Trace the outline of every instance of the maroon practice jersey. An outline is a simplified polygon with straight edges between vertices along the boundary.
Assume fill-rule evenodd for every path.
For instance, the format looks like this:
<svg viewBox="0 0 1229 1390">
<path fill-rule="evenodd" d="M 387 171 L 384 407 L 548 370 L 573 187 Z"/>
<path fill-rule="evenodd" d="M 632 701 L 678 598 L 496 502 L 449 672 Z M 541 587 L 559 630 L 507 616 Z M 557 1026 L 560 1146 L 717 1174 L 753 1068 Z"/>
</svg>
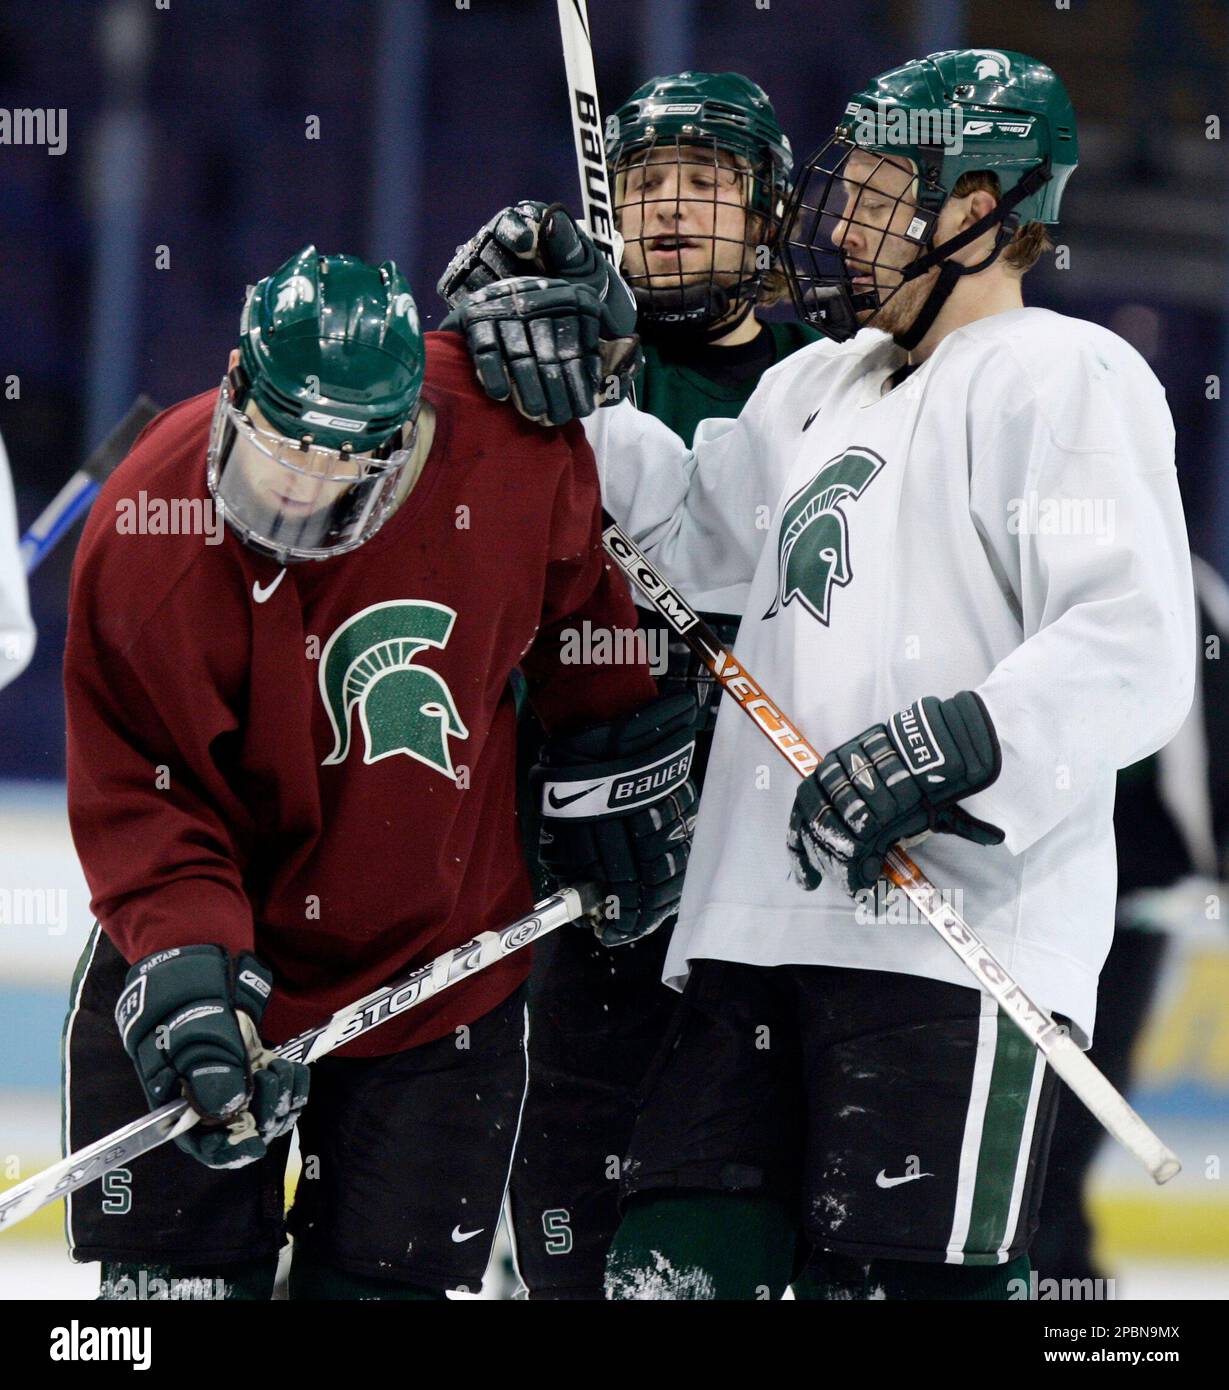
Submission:
<svg viewBox="0 0 1229 1390">
<path fill-rule="evenodd" d="M 153 421 L 94 503 L 74 568 L 66 665 L 69 813 L 99 923 L 130 962 L 169 946 L 204 943 L 254 952 L 274 970 L 275 989 L 261 1029 L 271 1041 L 285 1040 L 404 971 L 526 912 L 532 902 L 515 809 L 516 720 L 509 676 L 519 666 L 546 729 L 556 732 L 619 717 L 655 696 L 647 666 L 564 664 L 561 630 L 633 628 L 635 613 L 622 577 L 603 560 L 596 466 L 580 425 L 544 431 L 480 392 L 460 336 L 428 334 L 425 396 L 436 412 L 435 442 L 412 494 L 370 541 L 346 555 L 286 567 L 245 547 L 233 533 L 167 534 L 207 505 L 206 450 L 216 391 L 180 403 Z M 380 1055 L 441 1036 L 500 1003 L 528 974 L 528 952 L 522 951 L 348 1046 L 346 1055 Z"/>
</svg>

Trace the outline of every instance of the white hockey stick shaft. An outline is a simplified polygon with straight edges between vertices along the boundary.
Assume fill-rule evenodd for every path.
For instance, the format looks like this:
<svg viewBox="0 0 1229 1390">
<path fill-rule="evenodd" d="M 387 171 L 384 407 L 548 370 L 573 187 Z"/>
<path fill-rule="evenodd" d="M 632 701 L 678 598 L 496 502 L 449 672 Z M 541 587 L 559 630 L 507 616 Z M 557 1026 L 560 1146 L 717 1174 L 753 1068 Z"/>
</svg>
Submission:
<svg viewBox="0 0 1229 1390">
<path fill-rule="evenodd" d="M 1142 1163 L 1157 1183 L 1166 1182 L 1180 1171 L 1180 1161 L 1047 1012 L 1033 1001 L 955 908 L 950 905 L 899 845 L 886 855 L 886 876 L 899 887 L 990 996 L 1042 1053 L 1052 1067 L 1111 1134 Z M 709 667 L 725 691 L 760 728 L 801 777 L 809 775 L 823 759 L 735 657 L 607 513 L 602 536 L 608 552 L 674 630 Z"/>
<path fill-rule="evenodd" d="M 618 270 L 621 258 L 621 249 L 613 218 L 611 189 L 605 157 L 604 132 L 598 99 L 590 28 L 585 0 L 557 0 L 569 96 L 569 110 L 572 124 L 586 230 L 597 247 Z"/>
<path fill-rule="evenodd" d="M 567 888 L 535 904 L 530 913 L 496 931 L 485 932 L 337 1012 L 325 1023 L 270 1049 L 276 1056 L 308 1064 L 403 1013 L 592 910 L 601 900 L 595 886 L 583 884 Z M 43 1207 L 92 1182 L 189 1129 L 199 1119 L 183 1099 L 169 1103 L 72 1154 L 0 1195 L 0 1231 L 7 1230 Z"/>
</svg>

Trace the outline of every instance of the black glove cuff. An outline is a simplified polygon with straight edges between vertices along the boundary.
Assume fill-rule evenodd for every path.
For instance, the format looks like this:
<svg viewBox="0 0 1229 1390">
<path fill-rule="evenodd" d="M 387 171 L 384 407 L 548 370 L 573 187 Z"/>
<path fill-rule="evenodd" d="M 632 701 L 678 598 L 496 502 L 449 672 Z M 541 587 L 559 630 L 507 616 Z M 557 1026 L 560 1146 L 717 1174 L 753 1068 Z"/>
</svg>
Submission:
<svg viewBox="0 0 1229 1390">
<path fill-rule="evenodd" d="M 687 781 L 695 752 L 694 730 L 681 730 L 659 743 L 651 760 L 640 754 L 565 767 L 538 766 L 533 773 L 533 783 L 543 817 L 550 819 L 589 820 L 629 814 L 669 795 Z"/>
<path fill-rule="evenodd" d="M 134 964 L 127 973 L 124 988 L 115 1006 L 115 1020 L 125 1046 L 131 1052 L 135 1042 L 184 1005 L 205 999 L 230 1000 L 227 953 L 220 947 L 209 944 L 174 947 L 152 953 Z"/>
<path fill-rule="evenodd" d="M 694 694 L 684 692 L 659 698 L 625 718 L 554 739 L 545 746 L 540 764 L 532 770 L 532 784 L 544 817 L 583 820 L 627 814 L 671 794 L 688 778 L 693 758 L 698 712 Z"/>
<path fill-rule="evenodd" d="M 981 696 L 976 691 L 962 691 L 944 704 L 944 714 L 949 726 L 960 743 L 968 765 L 979 767 L 985 779 L 982 787 L 991 785 L 1000 775 L 1002 764 L 1001 746 L 989 712 Z"/>
<path fill-rule="evenodd" d="M 923 697 L 892 717 L 889 724 L 890 735 L 907 768 L 933 801 L 944 801 L 943 787 L 951 784 L 955 771 L 955 796 L 969 796 L 993 784 L 1001 770 L 1001 747 L 984 701 L 973 691 L 962 691 L 951 699 L 941 700 L 932 696 Z M 955 759 L 963 760 L 963 769 L 953 766 Z"/>
<path fill-rule="evenodd" d="M 234 977 L 233 996 L 235 1007 L 248 1013 L 259 1027 L 271 994 L 273 979 L 271 972 L 256 956 L 248 952 L 242 952 L 233 962 Z"/>
</svg>

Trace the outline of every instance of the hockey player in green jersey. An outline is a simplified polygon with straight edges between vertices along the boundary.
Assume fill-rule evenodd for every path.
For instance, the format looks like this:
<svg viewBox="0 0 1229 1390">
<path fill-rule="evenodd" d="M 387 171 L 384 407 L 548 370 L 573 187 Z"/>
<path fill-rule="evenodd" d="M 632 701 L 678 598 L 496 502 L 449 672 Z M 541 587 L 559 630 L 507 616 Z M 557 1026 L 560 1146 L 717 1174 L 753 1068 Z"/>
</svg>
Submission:
<svg viewBox="0 0 1229 1390">
<path fill-rule="evenodd" d="M 644 364 L 636 385 L 636 403 L 690 442 L 701 419 L 737 416 L 764 372 L 820 334 L 798 321 L 766 321 L 758 313 L 787 294 L 772 251 L 790 189 L 793 153 L 764 90 L 741 74 L 686 72 L 645 82 L 615 113 L 616 132 L 607 144 L 617 226 L 623 240 L 622 273 L 634 296 Z M 531 990 L 531 1079 L 510 1190 L 519 1273 L 535 1299 L 601 1299 L 605 1253 L 615 1229 L 620 1160 L 630 1136 L 636 1090 L 664 1036 L 678 997 L 660 982 L 671 929 L 669 923 L 651 936 L 611 951 L 582 932 L 558 933 L 538 950 Z M 448 299 L 485 281 L 533 269 L 549 275 L 573 275 L 577 238 L 565 213 L 544 222 L 545 204 L 522 203 L 499 214 L 454 260 L 440 285 Z M 667 630 L 654 612 L 638 612 L 664 692 L 692 688 L 706 711 L 692 774 L 700 785 L 711 741 L 719 689 L 683 644 L 667 647 Z M 704 615 L 729 641 L 734 639 L 739 617 L 728 610 Z M 520 401 L 524 413 L 549 418 L 552 401 Z M 538 743 L 530 729 L 525 754 L 532 759 Z M 609 300 L 622 291 L 611 276 Z"/>
<path fill-rule="evenodd" d="M 614 181 L 614 210 L 624 245 L 622 272 L 635 297 L 645 362 L 636 402 L 689 442 L 700 419 L 736 416 L 764 371 L 819 335 L 798 321 L 764 321 L 756 312 L 786 296 L 784 277 L 774 263 L 772 247 L 790 187 L 793 152 L 764 91 L 739 73 L 685 73 L 645 82 L 614 115 L 619 130 L 606 150 Z"/>
</svg>

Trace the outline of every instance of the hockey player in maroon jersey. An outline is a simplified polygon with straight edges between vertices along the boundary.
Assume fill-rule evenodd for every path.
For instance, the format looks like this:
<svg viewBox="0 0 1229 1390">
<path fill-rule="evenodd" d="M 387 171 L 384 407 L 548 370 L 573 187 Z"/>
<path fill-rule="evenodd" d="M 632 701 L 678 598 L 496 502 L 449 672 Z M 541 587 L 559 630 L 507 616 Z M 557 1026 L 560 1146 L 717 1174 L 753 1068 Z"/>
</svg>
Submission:
<svg viewBox="0 0 1229 1390">
<path fill-rule="evenodd" d="M 149 426 L 95 503 L 74 571 L 66 665 L 70 821 L 99 921 L 77 973 L 65 1039 L 67 1145 L 74 1150 L 183 1092 L 203 1120 L 176 1141 L 70 1198 L 67 1230 L 74 1259 L 103 1261 L 103 1297 L 152 1269 L 178 1291 L 224 1288 L 227 1297 L 268 1298 L 284 1233 L 282 1184 L 290 1130 L 298 1119 L 303 1170 L 292 1212 L 291 1298 L 435 1298 L 481 1280 L 499 1217 L 525 1086 L 523 952 L 306 1069 L 265 1051 L 403 971 L 527 911 L 532 895 L 515 825 L 515 717 L 508 675 L 519 666 L 549 737 L 537 778 L 547 783 L 545 857 L 561 879 L 604 883 L 609 911 L 599 930 L 627 940 L 651 930 L 677 908 L 695 797 L 686 773 L 695 715 L 691 697 L 658 699 L 647 666 L 567 664 L 567 633 L 635 626 L 625 585 L 603 562 L 596 466 L 579 425 L 544 433 L 482 395 L 459 336 L 421 333 L 410 289 L 391 262 L 378 268 L 306 248 L 250 291 L 222 387 L 176 405 Z M 591 806 L 606 778 L 671 766 L 634 807 Z"/>
</svg>

